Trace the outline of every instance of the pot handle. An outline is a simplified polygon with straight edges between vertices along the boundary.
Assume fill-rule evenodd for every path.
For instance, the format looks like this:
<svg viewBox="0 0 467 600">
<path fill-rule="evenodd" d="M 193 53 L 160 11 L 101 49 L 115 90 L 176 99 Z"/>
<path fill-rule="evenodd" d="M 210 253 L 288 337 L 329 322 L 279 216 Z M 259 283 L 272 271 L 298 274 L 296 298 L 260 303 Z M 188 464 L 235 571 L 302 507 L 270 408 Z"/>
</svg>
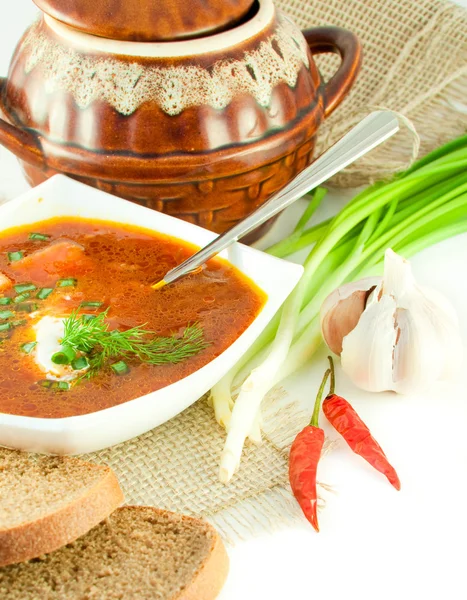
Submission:
<svg viewBox="0 0 467 600">
<path fill-rule="evenodd" d="M 16 155 L 19 159 L 23 160 L 39 168 L 45 168 L 45 158 L 38 138 L 31 132 L 11 124 L 0 117 L 0 143 L 6 148 Z M 0 76 L 0 115 L 5 112 L 3 106 L 4 90 L 6 83 L 6 78 Z"/>
<path fill-rule="evenodd" d="M 317 27 L 304 30 L 303 34 L 313 55 L 330 52 L 339 54 L 341 58 L 341 63 L 337 71 L 324 86 L 324 117 L 328 117 L 342 101 L 350 90 L 358 74 L 361 65 L 362 55 L 361 45 L 357 37 L 350 31 L 337 27 Z"/>
</svg>

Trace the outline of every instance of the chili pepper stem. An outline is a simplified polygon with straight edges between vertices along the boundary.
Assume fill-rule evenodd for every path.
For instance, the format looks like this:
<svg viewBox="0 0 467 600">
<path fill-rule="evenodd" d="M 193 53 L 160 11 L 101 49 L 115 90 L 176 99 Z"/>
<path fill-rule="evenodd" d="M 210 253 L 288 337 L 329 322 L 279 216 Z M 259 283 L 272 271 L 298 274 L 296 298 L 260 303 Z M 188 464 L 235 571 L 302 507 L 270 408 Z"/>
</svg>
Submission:
<svg viewBox="0 0 467 600">
<path fill-rule="evenodd" d="M 327 356 L 330 364 L 330 378 L 331 376 L 330 383 L 330 390 L 328 395 L 333 395 L 335 392 L 335 371 L 334 362 L 331 356 Z"/>
<path fill-rule="evenodd" d="M 324 389 L 327 381 L 331 373 L 331 369 L 327 369 L 322 380 L 320 387 L 318 391 L 311 420 L 310 422 L 310 426 L 319 428 L 319 415 L 322 398 L 324 393 Z"/>
</svg>

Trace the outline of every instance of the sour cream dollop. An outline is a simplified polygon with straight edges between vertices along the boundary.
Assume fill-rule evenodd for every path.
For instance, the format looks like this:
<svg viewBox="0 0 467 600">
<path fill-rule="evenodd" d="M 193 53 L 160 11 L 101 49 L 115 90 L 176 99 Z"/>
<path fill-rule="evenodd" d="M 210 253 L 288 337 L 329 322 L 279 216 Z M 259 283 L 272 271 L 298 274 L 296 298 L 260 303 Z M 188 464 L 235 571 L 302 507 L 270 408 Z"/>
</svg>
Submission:
<svg viewBox="0 0 467 600">
<path fill-rule="evenodd" d="M 64 318 L 44 316 L 33 326 L 36 336 L 36 343 L 33 356 L 38 366 L 46 375 L 48 379 L 59 381 L 69 381 L 75 379 L 80 373 L 80 371 L 73 370 L 70 365 L 60 365 L 56 364 L 52 361 L 52 357 L 56 352 L 60 352 L 62 348 L 60 341 L 64 335 Z"/>
</svg>

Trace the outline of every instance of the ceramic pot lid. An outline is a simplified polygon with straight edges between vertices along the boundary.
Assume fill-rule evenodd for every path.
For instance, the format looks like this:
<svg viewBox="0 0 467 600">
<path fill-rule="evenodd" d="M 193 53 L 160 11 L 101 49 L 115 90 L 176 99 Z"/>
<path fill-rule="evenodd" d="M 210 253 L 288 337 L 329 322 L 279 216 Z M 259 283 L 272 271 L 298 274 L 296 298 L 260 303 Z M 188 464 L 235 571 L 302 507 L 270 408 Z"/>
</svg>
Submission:
<svg viewBox="0 0 467 600">
<path fill-rule="evenodd" d="M 172 41 L 206 36 L 231 28 L 243 20 L 254 7 L 256 0 L 123 0 L 50 0 L 34 0 L 39 8 L 54 18 L 84 32 L 97 36 L 119 40 L 136 41 Z"/>
</svg>

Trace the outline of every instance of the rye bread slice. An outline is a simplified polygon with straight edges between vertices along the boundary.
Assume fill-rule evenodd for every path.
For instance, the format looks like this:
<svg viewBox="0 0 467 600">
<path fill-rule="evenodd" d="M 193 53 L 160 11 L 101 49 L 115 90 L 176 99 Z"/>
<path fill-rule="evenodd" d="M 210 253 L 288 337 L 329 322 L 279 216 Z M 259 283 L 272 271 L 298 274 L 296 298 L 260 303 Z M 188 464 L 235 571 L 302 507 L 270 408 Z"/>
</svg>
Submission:
<svg viewBox="0 0 467 600">
<path fill-rule="evenodd" d="M 0 567 L 30 559 L 55 550 L 83 535 L 113 512 L 125 500 L 117 479 L 110 467 L 92 464 L 75 458 L 38 455 L 0 448 Z"/>
<path fill-rule="evenodd" d="M 131 506 L 117 509 L 110 517 L 76 541 L 48 555 L 25 563 L 12 565 L 0 569 L 0 597 L 16 600 L 214 600 L 225 582 L 228 570 L 228 558 L 223 544 L 215 530 L 206 522 L 150 507 Z"/>
</svg>

